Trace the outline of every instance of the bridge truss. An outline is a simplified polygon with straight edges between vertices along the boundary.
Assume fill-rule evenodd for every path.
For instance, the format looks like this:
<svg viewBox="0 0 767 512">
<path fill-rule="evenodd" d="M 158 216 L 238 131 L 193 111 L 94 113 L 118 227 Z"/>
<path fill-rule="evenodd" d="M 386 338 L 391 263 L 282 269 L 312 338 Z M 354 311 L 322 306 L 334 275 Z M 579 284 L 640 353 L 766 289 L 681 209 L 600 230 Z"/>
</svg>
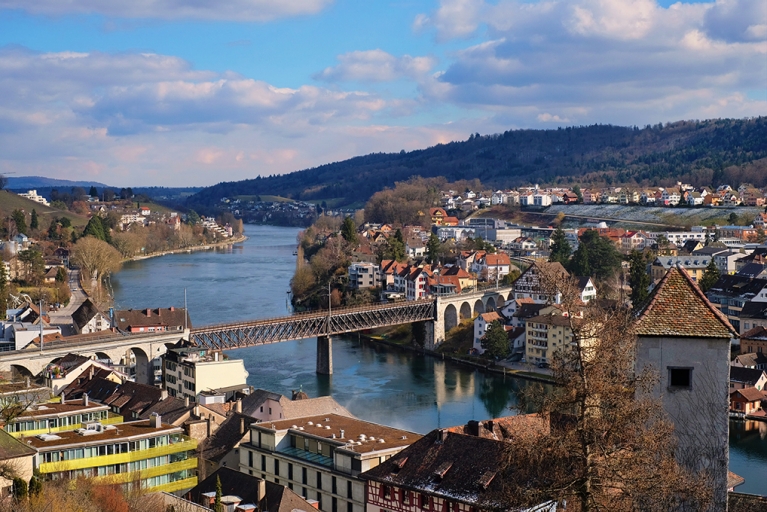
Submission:
<svg viewBox="0 0 767 512">
<path fill-rule="evenodd" d="M 193 345 L 215 350 L 231 349 L 322 336 L 330 336 L 376 328 L 420 321 L 433 321 L 436 317 L 436 306 L 432 298 L 423 300 L 358 307 L 344 308 L 333 310 L 329 317 L 328 312 L 315 312 L 257 321 L 209 326 L 192 329 L 190 335 L 190 341 Z"/>
</svg>

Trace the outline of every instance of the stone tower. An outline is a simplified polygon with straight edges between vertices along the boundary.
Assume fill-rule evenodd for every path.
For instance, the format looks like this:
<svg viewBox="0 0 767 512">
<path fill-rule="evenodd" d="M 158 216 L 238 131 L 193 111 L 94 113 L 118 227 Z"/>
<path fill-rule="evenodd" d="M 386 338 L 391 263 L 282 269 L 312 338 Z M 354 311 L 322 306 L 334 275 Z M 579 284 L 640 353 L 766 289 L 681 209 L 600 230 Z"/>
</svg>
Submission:
<svg viewBox="0 0 767 512">
<path fill-rule="evenodd" d="M 704 470 L 709 476 L 711 481 L 700 484 L 713 486 L 714 494 L 713 510 L 726 510 L 727 494 L 729 415 L 729 371 L 731 343 L 737 332 L 722 313 L 714 307 L 683 268 L 672 267 L 663 277 L 650 296 L 647 304 L 637 312 L 637 369 L 650 365 L 659 372 L 659 381 L 654 391 L 662 400 L 664 408 L 675 427 L 679 443 L 677 457 L 680 462 L 695 471 Z"/>
</svg>

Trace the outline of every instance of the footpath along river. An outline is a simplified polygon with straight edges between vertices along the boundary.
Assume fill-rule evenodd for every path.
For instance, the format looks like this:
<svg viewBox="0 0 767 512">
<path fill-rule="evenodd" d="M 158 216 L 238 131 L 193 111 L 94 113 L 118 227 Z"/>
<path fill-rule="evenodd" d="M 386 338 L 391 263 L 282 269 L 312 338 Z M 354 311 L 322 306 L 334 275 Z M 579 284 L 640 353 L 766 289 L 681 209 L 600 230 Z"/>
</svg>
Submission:
<svg viewBox="0 0 767 512">
<path fill-rule="evenodd" d="M 312 397 L 330 395 L 360 418 L 421 433 L 440 427 L 462 424 L 471 419 L 483 419 L 509 414 L 516 401 L 516 392 L 526 381 L 482 372 L 455 364 L 350 337 L 333 339 L 334 376 L 315 375 L 315 338 L 229 351 L 229 357 L 242 358 L 249 373 L 248 383 L 255 387 L 289 395 L 292 390 L 302 389 Z M 185 288 L 192 323 L 199 326 L 225 322 L 281 316 L 288 313 L 288 286 L 295 267 L 296 228 L 247 225 L 245 242 L 214 250 L 170 255 L 127 263 L 112 279 L 116 309 L 183 306 Z M 767 495 L 767 424 L 731 422 L 730 469 L 747 479 L 738 491 Z"/>
</svg>

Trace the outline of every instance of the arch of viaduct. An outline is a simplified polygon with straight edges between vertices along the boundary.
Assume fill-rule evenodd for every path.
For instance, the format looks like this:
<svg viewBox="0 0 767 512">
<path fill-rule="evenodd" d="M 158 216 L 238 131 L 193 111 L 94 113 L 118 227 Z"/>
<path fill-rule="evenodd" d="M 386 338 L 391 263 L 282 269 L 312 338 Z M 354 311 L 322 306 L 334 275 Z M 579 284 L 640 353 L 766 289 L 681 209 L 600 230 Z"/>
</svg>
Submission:
<svg viewBox="0 0 767 512">
<path fill-rule="evenodd" d="M 494 310 L 502 307 L 509 298 L 513 297 L 513 291 L 511 287 L 505 287 L 462 294 L 436 297 L 436 317 L 432 325 L 432 332 L 427 334 L 427 338 L 431 343 L 430 349 L 434 349 L 445 341 L 445 336 L 448 331 L 458 325 L 461 320 L 469 319 L 477 315 Z"/>
<path fill-rule="evenodd" d="M 147 335 L 113 335 L 76 340 L 61 340 L 48 343 L 43 346 L 43 350 L 23 350 L 0 353 L 0 371 L 8 371 L 15 372 L 22 376 L 34 376 L 40 373 L 51 363 L 70 353 L 76 353 L 88 357 L 92 356 L 98 359 L 109 359 L 115 362 L 125 361 L 132 357 L 136 360 L 136 383 L 154 384 L 152 360 L 166 353 L 169 346 L 173 345 L 183 338 L 188 339 L 188 331 L 171 333 L 166 332 Z"/>
</svg>

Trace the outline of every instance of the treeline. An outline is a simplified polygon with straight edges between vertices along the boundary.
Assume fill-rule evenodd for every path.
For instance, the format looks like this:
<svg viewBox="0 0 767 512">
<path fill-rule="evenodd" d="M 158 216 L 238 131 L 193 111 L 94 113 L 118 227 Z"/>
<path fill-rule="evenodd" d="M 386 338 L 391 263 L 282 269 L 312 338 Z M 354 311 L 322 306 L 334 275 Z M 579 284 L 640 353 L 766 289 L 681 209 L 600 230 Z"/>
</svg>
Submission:
<svg viewBox="0 0 767 512">
<path fill-rule="evenodd" d="M 752 183 L 756 186 L 767 186 L 767 117 L 748 119 L 729 119 L 649 125 L 643 128 L 600 125 L 561 128 L 554 130 L 512 130 L 492 135 L 472 134 L 467 141 L 449 143 L 409 152 L 372 154 L 291 173 L 235 182 L 226 182 L 204 189 L 188 199 L 187 206 L 205 211 L 223 198 L 244 195 L 276 194 L 298 200 L 334 200 L 337 205 L 362 204 L 377 192 L 414 176 L 428 178 L 443 177 L 447 182 L 476 177 L 493 188 L 539 183 L 592 185 L 627 184 L 654 186 L 671 185 L 679 179 L 704 185 Z"/>
</svg>

